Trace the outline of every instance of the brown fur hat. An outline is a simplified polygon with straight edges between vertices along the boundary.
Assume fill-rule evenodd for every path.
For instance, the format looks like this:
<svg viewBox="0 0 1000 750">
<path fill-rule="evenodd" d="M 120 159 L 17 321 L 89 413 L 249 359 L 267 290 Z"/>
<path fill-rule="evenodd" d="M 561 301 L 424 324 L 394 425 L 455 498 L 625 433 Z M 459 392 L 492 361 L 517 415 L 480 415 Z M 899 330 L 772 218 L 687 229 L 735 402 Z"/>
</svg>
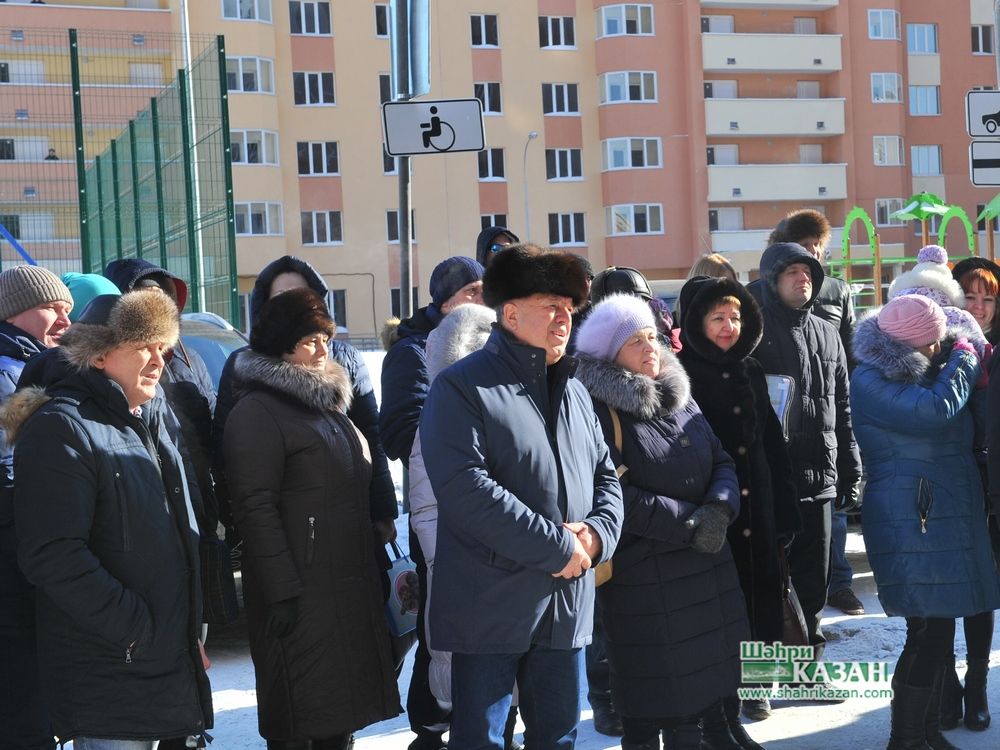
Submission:
<svg viewBox="0 0 1000 750">
<path fill-rule="evenodd" d="M 575 307 L 582 305 L 588 298 L 588 271 L 578 257 L 566 252 L 546 250 L 534 244 L 520 243 L 508 247 L 494 254 L 483 278 L 483 291 L 484 301 L 487 306 L 496 308 L 511 300 L 524 298 L 536 294 L 548 294 L 571 298 Z"/>
<path fill-rule="evenodd" d="M 301 338 L 323 332 L 333 339 L 335 327 L 325 302 L 316 292 L 308 288 L 296 288 L 281 293 L 269 299 L 261 308 L 250 335 L 250 345 L 252 350 L 265 356 L 277 358 L 286 353 L 292 354 Z"/>
<path fill-rule="evenodd" d="M 831 226 L 826 216 L 820 212 L 813 209 L 802 209 L 790 213 L 783 218 L 772 232 L 768 241 L 768 246 L 782 242 L 791 242 L 798 243 L 805 238 L 814 237 L 818 238 L 824 246 L 829 242 L 831 235 Z"/>
<path fill-rule="evenodd" d="M 95 359 L 124 344 L 135 343 L 162 343 L 168 350 L 176 344 L 179 336 L 179 316 L 176 304 L 167 294 L 155 289 L 143 289 L 120 295 L 98 295 L 86 306 L 80 316 L 61 338 L 61 346 L 69 362 L 80 369 L 88 368 Z"/>
</svg>

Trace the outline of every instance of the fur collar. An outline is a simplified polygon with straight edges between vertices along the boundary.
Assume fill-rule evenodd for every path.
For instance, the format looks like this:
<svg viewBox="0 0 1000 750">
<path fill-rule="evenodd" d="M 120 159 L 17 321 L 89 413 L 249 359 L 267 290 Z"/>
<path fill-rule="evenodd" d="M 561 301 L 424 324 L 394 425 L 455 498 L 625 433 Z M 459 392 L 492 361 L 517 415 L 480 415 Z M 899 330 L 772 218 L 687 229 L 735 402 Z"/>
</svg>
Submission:
<svg viewBox="0 0 1000 750">
<path fill-rule="evenodd" d="M 19 431 L 28 418 L 51 399 L 43 387 L 29 387 L 17 391 L 5 400 L 0 410 L 0 427 L 5 431 L 8 444 L 13 446 L 18 436 Z"/>
<path fill-rule="evenodd" d="M 852 353 L 858 363 L 869 365 L 880 372 L 889 380 L 917 383 L 924 379 L 927 374 L 931 364 L 929 359 L 909 346 L 894 339 L 880 329 L 877 323 L 878 308 L 867 313 L 856 326 L 852 346 Z"/>
<path fill-rule="evenodd" d="M 332 359 L 328 359 L 326 371 L 320 372 L 288 363 L 283 360 L 264 356 L 250 350 L 245 350 L 238 355 L 235 366 L 235 373 L 248 387 L 266 389 L 310 408 L 329 413 L 340 411 L 345 413 L 350 406 L 352 395 L 352 384 L 346 371 Z"/>
<path fill-rule="evenodd" d="M 661 351 L 660 373 L 656 379 L 632 372 L 614 362 L 598 359 L 582 354 L 578 355 L 578 365 L 576 376 L 584 385 L 594 399 L 641 420 L 650 419 L 658 415 L 671 416 L 682 410 L 689 404 L 691 388 L 689 378 L 675 355 L 665 349 Z"/>
</svg>

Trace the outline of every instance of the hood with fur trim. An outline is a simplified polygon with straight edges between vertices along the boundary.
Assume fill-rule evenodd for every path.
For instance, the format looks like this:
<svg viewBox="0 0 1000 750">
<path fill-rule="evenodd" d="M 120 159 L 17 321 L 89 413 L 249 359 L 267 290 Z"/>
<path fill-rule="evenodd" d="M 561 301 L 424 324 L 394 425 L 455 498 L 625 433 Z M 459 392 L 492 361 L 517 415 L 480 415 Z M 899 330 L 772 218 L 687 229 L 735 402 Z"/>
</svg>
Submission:
<svg viewBox="0 0 1000 750">
<path fill-rule="evenodd" d="M 442 319 L 440 324 L 428 334 L 426 346 L 426 358 L 429 381 L 433 382 L 434 378 L 447 367 L 484 346 L 496 321 L 496 314 L 494 310 L 478 304 L 464 304 L 456 308 Z"/>
<path fill-rule="evenodd" d="M 703 359 L 713 362 L 734 362 L 743 360 L 758 346 L 763 332 L 763 319 L 757 302 L 742 284 L 726 278 L 712 278 L 698 276 L 686 282 L 679 295 L 679 307 L 681 311 L 681 340 L 684 350 L 692 350 Z M 742 325 L 739 339 L 729 350 L 724 352 L 706 338 L 704 330 L 704 320 L 722 298 L 730 295 L 739 300 Z"/>
<path fill-rule="evenodd" d="M 345 370 L 333 360 L 329 358 L 325 371 L 319 371 L 292 364 L 281 359 L 263 356 L 247 349 L 237 355 L 234 372 L 245 384 L 248 389 L 260 388 L 272 392 L 281 397 L 325 413 L 346 412 L 350 406 L 353 392 L 350 378 Z"/>
<path fill-rule="evenodd" d="M 4 430 L 7 442 L 11 446 L 15 445 L 20 429 L 30 416 L 51 399 L 44 388 L 35 386 L 20 389 L 5 400 L 0 408 L 0 429 Z"/>
<path fill-rule="evenodd" d="M 691 398 L 691 387 L 688 375 L 674 353 L 664 347 L 660 357 L 660 372 L 656 379 L 633 372 L 613 362 L 582 355 L 577 356 L 578 364 L 575 377 L 582 382 L 594 399 L 641 420 L 650 419 L 658 415 L 671 416 L 686 408 Z"/>
</svg>

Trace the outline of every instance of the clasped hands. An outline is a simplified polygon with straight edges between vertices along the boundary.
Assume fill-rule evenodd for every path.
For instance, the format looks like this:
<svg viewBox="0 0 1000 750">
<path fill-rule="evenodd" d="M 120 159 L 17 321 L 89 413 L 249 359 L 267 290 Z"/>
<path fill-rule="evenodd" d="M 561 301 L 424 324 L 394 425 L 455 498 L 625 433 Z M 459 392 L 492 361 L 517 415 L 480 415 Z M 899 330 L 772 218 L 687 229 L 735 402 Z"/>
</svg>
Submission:
<svg viewBox="0 0 1000 750">
<path fill-rule="evenodd" d="M 571 558 L 562 570 L 552 574 L 552 576 L 570 579 L 583 575 L 592 565 L 592 560 L 600 554 L 602 547 L 600 537 L 594 533 L 590 526 L 582 522 L 569 522 L 561 525 L 574 535 L 574 549 Z"/>
</svg>

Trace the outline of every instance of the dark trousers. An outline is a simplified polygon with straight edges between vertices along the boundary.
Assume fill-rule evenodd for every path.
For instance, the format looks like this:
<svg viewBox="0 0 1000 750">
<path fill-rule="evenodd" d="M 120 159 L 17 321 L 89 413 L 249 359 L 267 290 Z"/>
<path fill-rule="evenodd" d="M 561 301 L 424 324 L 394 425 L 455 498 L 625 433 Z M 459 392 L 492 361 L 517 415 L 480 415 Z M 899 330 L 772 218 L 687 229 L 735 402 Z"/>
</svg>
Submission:
<svg viewBox="0 0 1000 750">
<path fill-rule="evenodd" d="M 909 686 L 928 688 L 932 686 L 935 674 L 943 664 L 946 657 L 952 653 L 955 630 L 955 620 L 944 618 L 930 618 L 906 617 L 907 633 L 906 642 L 896 665 L 894 678 Z"/>
<path fill-rule="evenodd" d="M 440 734 L 448 728 L 449 712 L 443 711 L 430 689 L 429 678 L 430 655 L 427 647 L 424 614 L 426 609 L 427 573 L 426 562 L 416 534 L 411 527 L 409 537 L 410 555 L 415 564 L 419 583 L 419 606 L 416 625 L 417 641 L 414 658 L 414 663 L 407 698 L 406 710 L 410 721 L 411 730 L 418 735 L 430 734 Z"/>
<path fill-rule="evenodd" d="M 993 611 L 987 611 L 971 617 L 965 617 L 963 623 L 967 649 L 967 655 L 969 659 L 989 659 L 991 651 L 995 620 Z"/>
<path fill-rule="evenodd" d="M 640 746 L 657 737 L 663 731 L 670 731 L 682 727 L 689 728 L 697 736 L 689 746 L 697 747 L 701 731 L 698 725 L 701 715 L 699 714 L 683 717 L 663 717 L 654 719 L 650 718 L 621 717 L 624 731 L 623 744 L 627 743 Z"/>
<path fill-rule="evenodd" d="M 592 707 L 599 705 L 610 705 L 611 701 L 610 676 L 610 668 L 606 651 L 606 643 L 603 631 L 600 597 L 595 597 L 592 643 L 585 648 L 585 655 L 586 673 L 588 684 L 588 700 Z"/>
<path fill-rule="evenodd" d="M 799 505 L 802 518 L 802 529 L 796 536 L 788 551 L 788 557 L 791 579 L 803 610 L 810 641 L 815 650 L 815 659 L 821 659 L 825 643 L 820 622 L 827 595 L 827 582 L 829 574 L 831 534 L 831 502 L 800 501 Z"/>
</svg>

